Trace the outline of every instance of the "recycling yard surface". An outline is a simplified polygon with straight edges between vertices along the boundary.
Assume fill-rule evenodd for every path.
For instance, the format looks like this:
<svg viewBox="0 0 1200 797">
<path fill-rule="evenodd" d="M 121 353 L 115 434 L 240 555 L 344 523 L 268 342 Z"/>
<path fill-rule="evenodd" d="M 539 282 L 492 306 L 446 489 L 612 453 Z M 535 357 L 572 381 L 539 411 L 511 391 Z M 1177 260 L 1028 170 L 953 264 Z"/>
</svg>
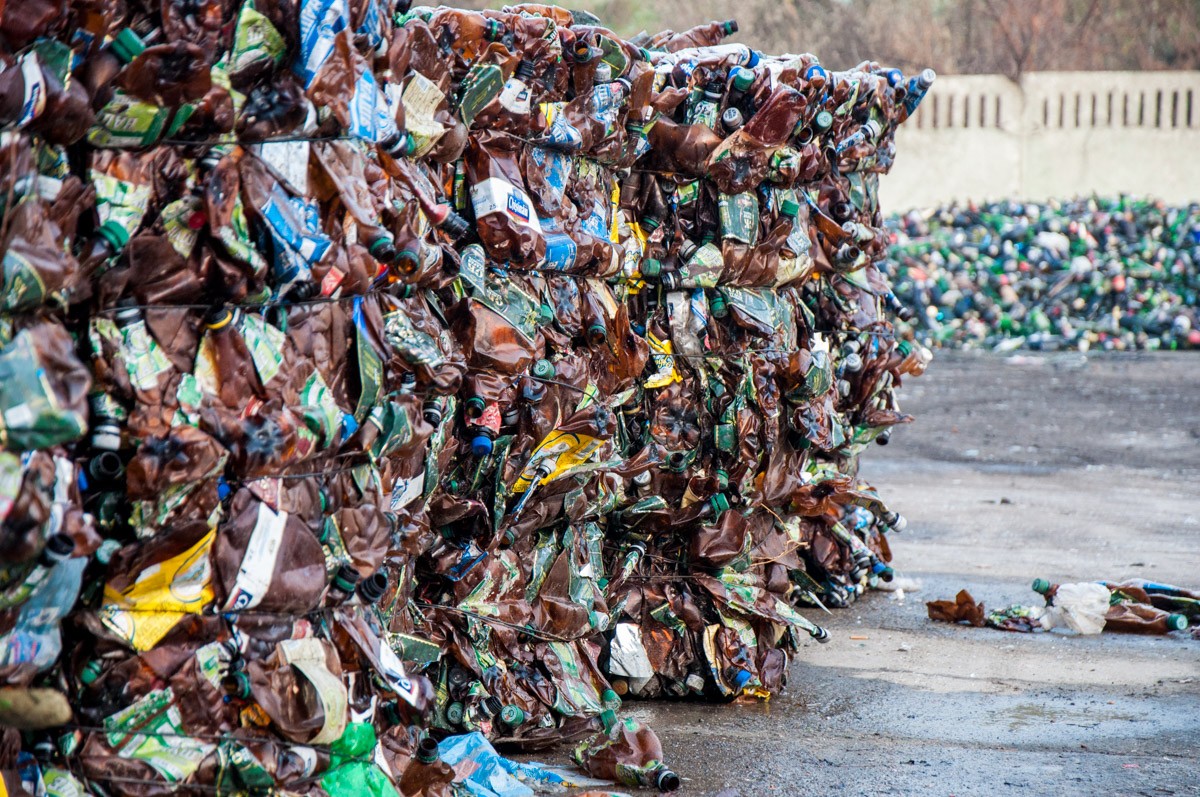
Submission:
<svg viewBox="0 0 1200 797">
<path fill-rule="evenodd" d="M 927 620 L 924 602 L 968 589 L 989 607 L 1042 601 L 1028 586 L 1036 576 L 1058 582 L 1139 577 L 1193 587 L 1200 581 L 1200 455 L 1200 361 L 1184 354 L 997 355 L 939 352 L 925 377 L 905 383 L 903 408 L 918 418 L 863 459 L 863 472 L 911 521 L 908 530 L 892 539 L 899 584 L 920 581 L 920 591 L 875 592 L 851 607 L 820 618 L 834 637 L 828 645 L 807 644 L 793 665 L 788 687 L 769 702 L 715 707 L 701 704 L 627 703 L 633 715 L 652 724 L 661 738 L 668 760 L 692 795 L 824 794 L 887 795 L 1200 795 L 1200 641 L 1187 637 L 1032 635 L 936 624 Z"/>
</svg>

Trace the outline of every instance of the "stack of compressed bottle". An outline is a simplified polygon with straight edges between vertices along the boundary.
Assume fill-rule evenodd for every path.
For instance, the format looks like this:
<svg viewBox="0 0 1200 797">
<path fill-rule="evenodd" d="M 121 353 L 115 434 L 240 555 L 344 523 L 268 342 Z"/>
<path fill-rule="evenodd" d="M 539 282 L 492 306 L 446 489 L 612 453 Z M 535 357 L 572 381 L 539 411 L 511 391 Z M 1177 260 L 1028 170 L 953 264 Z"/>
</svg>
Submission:
<svg viewBox="0 0 1200 797">
<path fill-rule="evenodd" d="M 911 213 L 887 223 L 893 237 L 889 268 L 896 281 L 896 292 L 915 313 L 911 335 L 925 344 L 958 347 L 1109 350 L 1200 348 L 1200 206 L 1170 207 L 1163 203 L 1119 197 L 1044 204 L 1007 202 L 982 206 L 952 205 L 926 213 Z"/>
<path fill-rule="evenodd" d="M 846 604 L 891 571 L 885 534 L 905 525 L 857 475 L 857 455 L 903 421 L 895 389 L 926 366 L 929 351 L 896 338 L 888 314 L 902 309 L 878 265 L 886 252 L 876 185 L 894 158 L 893 130 L 911 114 L 934 79 L 866 63 L 846 72 L 826 71 L 812 55 L 769 57 L 724 39 L 734 22 L 623 40 L 588 14 L 533 4 L 480 13 L 378 0 L 24 1 L 0 6 L 0 243 L 3 253 L 0 338 L 0 771 L 52 794 L 267 793 L 443 793 L 435 739 L 470 732 L 528 747 L 584 738 L 576 758 L 594 774 L 667 788 L 675 784 L 651 732 L 615 715 L 623 699 L 643 697 L 765 698 L 783 686 L 790 655 L 804 639 L 827 636 L 797 608 Z"/>
</svg>

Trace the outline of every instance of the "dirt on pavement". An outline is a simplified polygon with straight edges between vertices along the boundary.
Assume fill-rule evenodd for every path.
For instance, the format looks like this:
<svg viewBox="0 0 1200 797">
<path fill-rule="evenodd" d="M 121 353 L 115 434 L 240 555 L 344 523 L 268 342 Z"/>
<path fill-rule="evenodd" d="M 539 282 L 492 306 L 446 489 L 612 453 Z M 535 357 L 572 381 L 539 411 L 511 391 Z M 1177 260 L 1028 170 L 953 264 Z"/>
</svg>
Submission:
<svg viewBox="0 0 1200 797">
<path fill-rule="evenodd" d="M 793 664 L 787 689 L 766 703 L 729 705 L 626 703 L 628 712 L 654 726 L 687 795 L 981 795 L 1200 795 L 1200 640 L 1181 637 L 1028 635 L 931 623 L 923 601 L 951 597 L 964 586 L 988 606 L 1041 601 L 1028 587 L 1036 576 L 1056 582 L 1136 577 L 1200 586 L 1200 358 L 1181 354 L 995 356 L 939 352 L 928 374 L 905 385 L 902 404 L 918 421 L 895 432 L 890 446 L 867 452 L 861 474 L 909 519 L 909 529 L 892 541 L 901 592 L 871 594 L 848 609 L 808 613 L 834 635 L 829 645 L 805 644 Z"/>
</svg>

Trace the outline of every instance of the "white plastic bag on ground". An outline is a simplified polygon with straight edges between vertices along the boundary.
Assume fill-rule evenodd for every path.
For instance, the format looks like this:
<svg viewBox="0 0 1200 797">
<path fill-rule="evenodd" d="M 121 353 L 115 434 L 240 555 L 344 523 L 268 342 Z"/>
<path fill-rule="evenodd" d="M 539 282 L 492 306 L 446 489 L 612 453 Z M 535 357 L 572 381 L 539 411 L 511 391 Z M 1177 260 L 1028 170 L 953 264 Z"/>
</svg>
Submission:
<svg viewBox="0 0 1200 797">
<path fill-rule="evenodd" d="M 1101 633 L 1105 623 L 1105 617 L 1109 606 L 1110 592 L 1104 585 L 1092 582 L 1064 584 L 1059 586 L 1054 596 L 1054 604 L 1049 608 L 1042 622 L 1047 629 L 1065 626 L 1081 634 L 1088 635 Z"/>
</svg>

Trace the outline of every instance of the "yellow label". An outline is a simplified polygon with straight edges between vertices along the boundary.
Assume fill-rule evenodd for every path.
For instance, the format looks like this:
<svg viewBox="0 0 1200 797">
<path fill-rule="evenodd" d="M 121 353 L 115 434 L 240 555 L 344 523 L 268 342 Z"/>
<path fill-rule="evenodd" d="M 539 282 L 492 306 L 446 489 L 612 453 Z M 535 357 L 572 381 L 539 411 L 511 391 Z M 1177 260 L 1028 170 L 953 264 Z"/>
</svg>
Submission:
<svg viewBox="0 0 1200 797">
<path fill-rule="evenodd" d="M 120 592 L 106 584 L 101 615 L 104 624 L 136 650 L 145 651 L 153 648 L 185 615 L 201 613 L 214 599 L 210 554 L 216 531 L 211 528 L 199 541 L 186 551 L 143 570 L 136 582 Z"/>
<path fill-rule="evenodd" d="M 544 470 L 549 467 L 549 473 L 538 480 L 538 484 L 544 484 L 557 479 L 587 462 L 603 443 L 599 438 L 556 430 L 548 435 L 534 451 L 512 489 L 513 495 L 525 492 L 539 475 L 539 469 Z"/>
<path fill-rule="evenodd" d="M 675 368 L 672 344 L 670 340 L 660 340 L 652 333 L 648 333 L 647 340 L 657 371 L 646 379 L 643 384 L 645 388 L 663 388 L 673 383 L 682 381 L 682 377 Z"/>
</svg>

